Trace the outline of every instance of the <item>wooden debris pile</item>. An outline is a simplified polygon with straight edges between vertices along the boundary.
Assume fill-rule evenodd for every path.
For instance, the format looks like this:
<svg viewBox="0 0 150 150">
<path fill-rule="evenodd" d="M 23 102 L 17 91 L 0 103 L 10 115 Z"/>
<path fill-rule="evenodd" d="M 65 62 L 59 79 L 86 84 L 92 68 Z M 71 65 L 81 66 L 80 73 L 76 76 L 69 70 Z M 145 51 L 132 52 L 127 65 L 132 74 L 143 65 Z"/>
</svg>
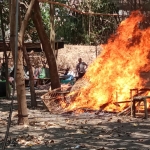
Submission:
<svg viewBox="0 0 150 150">
<path fill-rule="evenodd" d="M 72 86 L 68 85 L 64 85 L 66 86 L 62 86 L 61 88 L 53 89 L 55 90 L 50 90 L 45 94 L 41 96 L 41 98 L 43 101 L 46 107 L 50 112 L 58 114 L 58 113 L 62 113 L 63 111 L 61 106 L 60 105 L 60 101 L 64 101 L 68 100 L 69 96 L 65 95 L 69 93 Z"/>
</svg>

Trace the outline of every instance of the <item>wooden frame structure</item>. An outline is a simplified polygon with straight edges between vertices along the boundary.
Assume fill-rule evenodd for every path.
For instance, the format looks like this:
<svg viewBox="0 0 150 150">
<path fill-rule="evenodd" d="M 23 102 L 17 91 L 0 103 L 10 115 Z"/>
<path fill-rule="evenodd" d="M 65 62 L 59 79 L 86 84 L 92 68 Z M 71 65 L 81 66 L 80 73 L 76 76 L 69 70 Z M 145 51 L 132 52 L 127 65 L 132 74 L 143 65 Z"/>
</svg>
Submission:
<svg viewBox="0 0 150 150">
<path fill-rule="evenodd" d="M 26 48 L 27 52 L 29 52 L 33 50 L 35 52 L 42 52 L 43 51 L 42 46 L 42 45 L 39 41 L 38 43 L 24 43 L 24 44 Z M 64 42 L 62 41 L 56 41 L 55 44 L 55 50 L 59 50 L 58 49 L 64 48 Z M 3 52 L 4 50 L 4 45 L 2 41 L 0 41 L 0 52 Z M 10 51 L 10 45 L 9 41 L 6 41 L 6 45 L 7 51 Z"/>
</svg>

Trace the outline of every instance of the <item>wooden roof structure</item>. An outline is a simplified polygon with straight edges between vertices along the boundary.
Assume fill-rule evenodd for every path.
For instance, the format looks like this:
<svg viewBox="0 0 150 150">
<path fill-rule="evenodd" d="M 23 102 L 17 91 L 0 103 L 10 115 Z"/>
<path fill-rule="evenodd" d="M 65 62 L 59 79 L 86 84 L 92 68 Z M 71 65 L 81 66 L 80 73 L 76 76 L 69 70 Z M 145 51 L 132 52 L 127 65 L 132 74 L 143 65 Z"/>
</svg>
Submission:
<svg viewBox="0 0 150 150">
<path fill-rule="evenodd" d="M 24 44 L 26 47 L 27 52 L 33 51 L 36 52 L 42 52 L 43 51 L 42 48 L 42 44 L 40 43 L 24 43 Z M 56 41 L 55 44 L 55 50 L 57 50 L 63 48 L 64 48 L 64 42 L 60 41 Z M 2 41 L 0 41 L 0 52 L 3 52 L 4 50 L 4 45 Z M 6 42 L 7 51 L 10 51 L 10 43 L 8 42 Z"/>
</svg>

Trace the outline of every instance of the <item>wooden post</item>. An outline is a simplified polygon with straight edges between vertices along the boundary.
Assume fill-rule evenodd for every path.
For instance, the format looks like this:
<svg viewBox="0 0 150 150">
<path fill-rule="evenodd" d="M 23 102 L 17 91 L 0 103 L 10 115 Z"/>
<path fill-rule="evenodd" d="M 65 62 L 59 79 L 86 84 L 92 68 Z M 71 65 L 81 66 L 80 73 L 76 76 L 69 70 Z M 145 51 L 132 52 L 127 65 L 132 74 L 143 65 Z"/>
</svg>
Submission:
<svg viewBox="0 0 150 150">
<path fill-rule="evenodd" d="M 145 119 L 149 118 L 148 117 L 147 104 L 147 100 L 145 96 L 143 100 L 144 102 L 144 107 L 145 115 Z"/>
<path fill-rule="evenodd" d="M 135 104 L 133 104 L 133 93 L 131 92 L 135 91 L 137 96 L 138 94 L 138 89 L 130 89 L 130 96 L 131 102 L 130 107 L 131 105 L 131 118 L 134 114 L 134 112 L 133 112 L 135 108 L 133 108 Z"/>
</svg>

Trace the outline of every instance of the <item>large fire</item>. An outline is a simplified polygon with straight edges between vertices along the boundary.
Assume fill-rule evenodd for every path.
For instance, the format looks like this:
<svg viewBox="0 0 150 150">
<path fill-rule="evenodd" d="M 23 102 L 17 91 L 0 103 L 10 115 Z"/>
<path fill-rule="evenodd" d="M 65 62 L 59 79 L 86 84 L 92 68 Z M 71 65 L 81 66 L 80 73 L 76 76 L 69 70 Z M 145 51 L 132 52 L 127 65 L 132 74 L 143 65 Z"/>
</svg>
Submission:
<svg viewBox="0 0 150 150">
<path fill-rule="evenodd" d="M 79 90 L 78 94 L 73 101 L 68 106 L 64 105 L 65 109 L 70 110 L 76 110 L 82 108 L 88 108 L 94 110 L 99 110 L 102 106 L 106 106 L 103 110 L 112 111 L 117 111 L 117 112 L 122 110 L 130 104 L 128 103 L 119 103 L 119 107 L 116 103 L 117 102 L 125 101 L 129 99 L 130 95 L 130 89 L 137 88 L 142 88 L 145 86 L 146 80 L 140 76 L 141 72 L 146 72 L 150 71 L 150 59 L 148 58 L 150 53 L 150 28 L 141 29 L 141 23 L 145 17 L 138 11 L 131 13 L 129 18 L 121 22 L 115 34 L 111 36 L 106 45 L 103 45 L 103 49 L 101 53 L 93 63 L 89 67 L 84 77 L 90 83 L 86 86 L 85 86 Z"/>
</svg>

